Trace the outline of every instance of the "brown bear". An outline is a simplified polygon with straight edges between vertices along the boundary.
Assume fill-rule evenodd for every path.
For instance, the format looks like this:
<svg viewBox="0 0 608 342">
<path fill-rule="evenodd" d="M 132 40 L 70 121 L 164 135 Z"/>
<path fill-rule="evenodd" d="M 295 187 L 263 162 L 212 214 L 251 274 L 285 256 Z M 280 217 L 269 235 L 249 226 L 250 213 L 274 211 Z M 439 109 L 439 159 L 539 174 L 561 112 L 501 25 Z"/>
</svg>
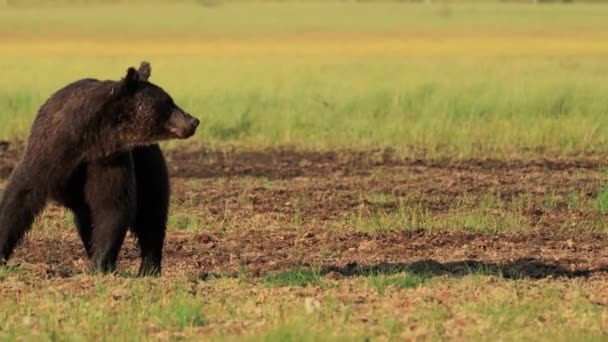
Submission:
<svg viewBox="0 0 608 342">
<path fill-rule="evenodd" d="M 165 234 L 169 201 L 169 179 L 164 157 L 158 145 L 159 141 L 175 138 L 184 139 L 194 135 L 199 121 L 179 108 L 164 90 L 148 81 L 151 71 L 148 62 L 142 62 L 139 69 L 129 68 L 125 77 L 119 81 L 83 79 L 70 84 L 54 93 L 41 107 L 34 121 L 23 157 L 11 175 L 0 203 L 0 262 L 6 262 L 48 200 L 53 200 L 70 209 L 74 214 L 76 226 L 94 271 L 114 272 L 119 251 L 129 227 L 136 237 L 141 251 L 140 275 L 158 275 L 161 271 L 162 250 Z"/>
</svg>

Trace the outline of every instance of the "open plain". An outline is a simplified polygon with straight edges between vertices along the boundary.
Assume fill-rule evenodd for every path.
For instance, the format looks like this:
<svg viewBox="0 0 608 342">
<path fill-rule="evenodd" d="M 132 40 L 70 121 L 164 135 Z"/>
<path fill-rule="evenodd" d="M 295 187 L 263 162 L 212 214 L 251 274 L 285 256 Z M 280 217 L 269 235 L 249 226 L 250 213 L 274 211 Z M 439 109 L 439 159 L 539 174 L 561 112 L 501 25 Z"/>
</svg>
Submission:
<svg viewBox="0 0 608 342">
<path fill-rule="evenodd" d="M 269 341 L 366 340 L 603 340 L 608 332 L 608 89 L 608 8 L 601 4 L 456 3 L 340 2 L 255 2 L 210 1 L 145 4 L 139 1 L 52 6 L 40 2 L 13 7 L 9 1 L 0 14 L 0 190 L 18 161 L 38 106 L 58 88 L 84 76 L 118 80 L 128 67 L 148 59 L 152 65 L 152 80 L 170 92 L 181 106 L 202 120 L 198 133 L 192 140 L 162 144 L 170 167 L 172 199 L 162 278 L 137 278 L 138 254 L 133 237 L 126 240 L 116 275 L 89 275 L 86 257 L 69 212 L 53 204 L 47 207 L 9 264 L 0 269 L 0 339 L 4 340 L 265 340 Z"/>
</svg>

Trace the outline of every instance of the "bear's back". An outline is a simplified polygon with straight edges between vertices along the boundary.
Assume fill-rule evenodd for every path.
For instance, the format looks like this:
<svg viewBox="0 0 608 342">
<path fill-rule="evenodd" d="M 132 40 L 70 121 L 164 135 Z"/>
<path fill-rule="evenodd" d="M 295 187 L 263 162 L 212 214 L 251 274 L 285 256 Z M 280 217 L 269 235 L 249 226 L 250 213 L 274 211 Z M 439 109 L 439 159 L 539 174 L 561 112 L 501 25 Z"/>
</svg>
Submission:
<svg viewBox="0 0 608 342">
<path fill-rule="evenodd" d="M 98 111 L 113 95 L 114 89 L 118 87 L 118 82 L 112 81 L 101 81 L 96 79 L 88 78 L 73 82 L 58 90 L 50 96 L 40 108 L 35 121 L 44 121 L 48 120 L 55 121 L 66 119 L 73 120 L 83 119 L 83 116 L 89 116 Z"/>
</svg>

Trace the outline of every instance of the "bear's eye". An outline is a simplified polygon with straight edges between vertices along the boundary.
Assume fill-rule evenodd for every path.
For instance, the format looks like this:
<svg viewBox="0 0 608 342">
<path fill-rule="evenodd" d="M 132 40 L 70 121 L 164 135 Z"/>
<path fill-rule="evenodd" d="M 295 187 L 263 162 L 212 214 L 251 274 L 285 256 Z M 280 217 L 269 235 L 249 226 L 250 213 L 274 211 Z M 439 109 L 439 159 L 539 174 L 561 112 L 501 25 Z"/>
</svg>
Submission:
<svg viewBox="0 0 608 342">
<path fill-rule="evenodd" d="M 141 104 L 138 106 L 138 111 L 142 111 L 144 106 Z"/>
</svg>

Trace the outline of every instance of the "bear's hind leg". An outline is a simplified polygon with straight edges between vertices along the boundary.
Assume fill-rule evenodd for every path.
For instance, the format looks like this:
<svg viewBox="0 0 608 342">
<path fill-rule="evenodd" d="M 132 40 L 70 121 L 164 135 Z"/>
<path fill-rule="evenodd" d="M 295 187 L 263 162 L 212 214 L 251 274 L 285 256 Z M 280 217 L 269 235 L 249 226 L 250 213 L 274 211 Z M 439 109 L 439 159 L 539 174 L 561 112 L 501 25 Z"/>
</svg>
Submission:
<svg viewBox="0 0 608 342">
<path fill-rule="evenodd" d="M 23 179 L 18 169 L 16 170 L 4 191 L 0 204 L 0 263 L 6 262 L 12 254 L 16 246 L 31 227 L 36 216 L 41 212 L 45 205 L 46 199 L 42 191 L 34 188 L 27 179 Z"/>
<path fill-rule="evenodd" d="M 79 165 L 69 179 L 65 187 L 64 191 L 59 194 L 55 197 L 59 202 L 71 210 L 74 216 L 74 223 L 77 227 L 78 233 L 84 246 L 87 255 L 90 260 L 92 253 L 92 224 L 91 209 L 86 199 L 84 190 L 86 182 L 88 169 L 88 165 L 84 163 Z"/>
<path fill-rule="evenodd" d="M 92 232 L 91 237 L 91 262 L 93 270 L 106 273 L 115 271 L 117 259 L 128 228 L 132 224 L 136 206 L 135 184 L 132 159 L 130 153 L 125 153 L 111 159 L 88 164 L 85 194 L 86 201 L 91 209 Z"/>
<path fill-rule="evenodd" d="M 114 272 L 116 268 L 116 262 L 128 228 L 130 217 L 118 209 L 105 209 L 97 212 L 93 220 L 91 257 L 91 263 L 94 271 L 100 271 L 104 273 Z"/>
<path fill-rule="evenodd" d="M 139 276 L 161 275 L 162 252 L 165 236 L 169 202 L 169 184 L 167 168 L 163 155 L 158 145 L 153 145 L 134 149 L 133 154 L 137 188 L 137 212 L 132 231 L 136 235 L 141 251 L 141 264 L 139 272 Z"/>
</svg>

